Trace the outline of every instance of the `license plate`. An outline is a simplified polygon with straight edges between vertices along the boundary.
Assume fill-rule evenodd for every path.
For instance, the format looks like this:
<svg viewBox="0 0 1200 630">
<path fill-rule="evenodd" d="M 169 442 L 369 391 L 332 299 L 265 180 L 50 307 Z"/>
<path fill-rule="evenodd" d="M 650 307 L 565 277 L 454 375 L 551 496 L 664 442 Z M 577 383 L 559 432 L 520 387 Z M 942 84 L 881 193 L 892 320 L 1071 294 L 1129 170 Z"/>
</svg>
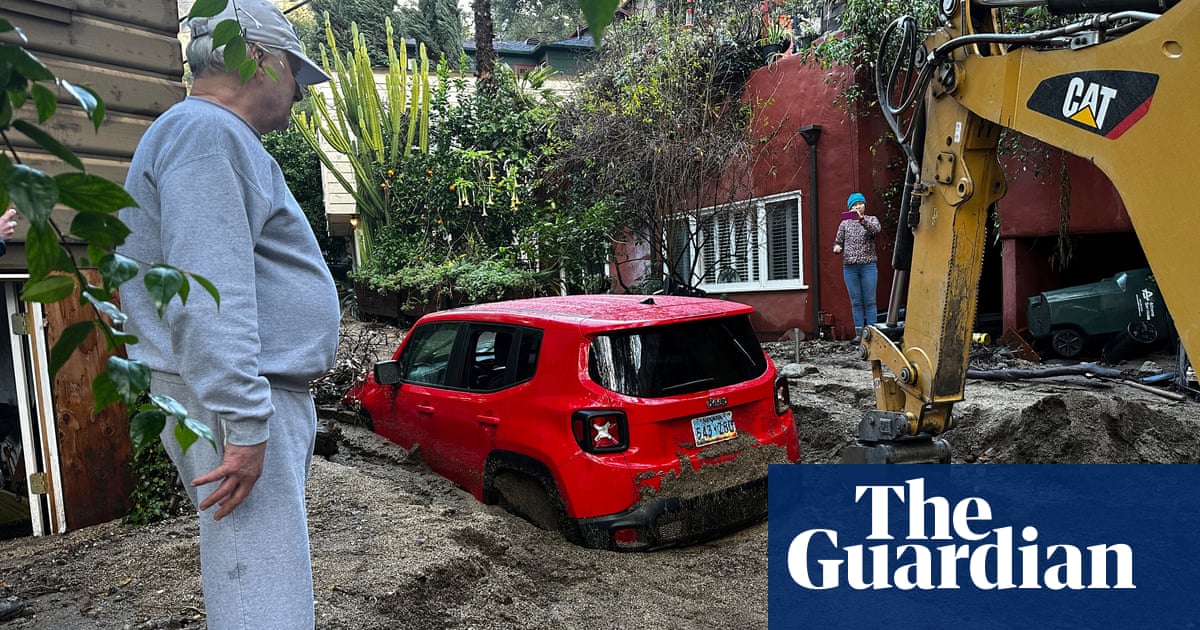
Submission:
<svg viewBox="0 0 1200 630">
<path fill-rule="evenodd" d="M 732 412 L 726 411 L 715 414 L 699 417 L 692 420 L 692 429 L 696 446 L 699 447 L 737 437 L 737 430 L 733 419 Z"/>
</svg>

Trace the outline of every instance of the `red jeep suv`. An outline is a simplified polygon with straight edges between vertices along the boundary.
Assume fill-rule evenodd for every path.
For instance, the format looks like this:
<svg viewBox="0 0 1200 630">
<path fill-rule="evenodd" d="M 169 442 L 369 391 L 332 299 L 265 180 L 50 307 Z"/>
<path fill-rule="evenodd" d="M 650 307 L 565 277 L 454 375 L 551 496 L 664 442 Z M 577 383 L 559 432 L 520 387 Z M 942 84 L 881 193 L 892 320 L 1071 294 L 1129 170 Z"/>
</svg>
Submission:
<svg viewBox="0 0 1200 630">
<path fill-rule="evenodd" d="M 795 463 L 800 455 L 788 388 L 759 344 L 750 323 L 751 307 L 723 300 L 668 296 L 588 295 L 538 298 L 478 305 L 432 313 L 416 321 L 391 360 L 376 363 L 373 374 L 347 395 L 347 402 L 358 403 L 377 433 L 409 449 L 417 447 L 429 467 L 491 505 L 496 503 L 544 528 L 558 530 L 570 540 L 591 547 L 619 550 L 643 550 L 707 539 L 765 518 L 767 507 L 767 466 L 771 463 Z"/>
</svg>

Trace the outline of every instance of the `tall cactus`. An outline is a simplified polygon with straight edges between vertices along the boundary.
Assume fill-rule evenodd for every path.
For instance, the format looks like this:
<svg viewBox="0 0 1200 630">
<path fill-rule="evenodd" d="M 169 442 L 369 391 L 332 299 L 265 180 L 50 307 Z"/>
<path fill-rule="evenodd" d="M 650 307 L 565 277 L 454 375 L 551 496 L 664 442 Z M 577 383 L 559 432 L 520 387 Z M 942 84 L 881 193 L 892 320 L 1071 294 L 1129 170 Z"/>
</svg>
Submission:
<svg viewBox="0 0 1200 630">
<path fill-rule="evenodd" d="M 403 45 L 397 53 L 390 19 L 386 20 L 386 42 L 389 62 L 382 96 L 376 82 L 376 76 L 368 56 L 365 37 L 359 32 L 356 24 L 351 25 L 351 50 L 342 55 L 330 24 L 329 15 L 324 14 L 328 51 L 322 46 L 322 63 L 333 79 L 328 85 L 330 103 L 314 85 L 308 88 L 313 103 L 312 116 L 300 111 L 293 116 L 296 126 L 343 188 L 355 201 L 360 220 L 357 239 L 361 260 L 370 259 L 377 227 L 390 222 L 387 178 L 416 147 L 422 153 L 428 152 L 430 90 L 429 64 L 423 43 L 419 46 L 417 67 L 410 72 L 407 51 Z M 348 158 L 353 174 L 353 182 L 336 167 L 319 143 L 318 134 L 337 152 Z"/>
</svg>

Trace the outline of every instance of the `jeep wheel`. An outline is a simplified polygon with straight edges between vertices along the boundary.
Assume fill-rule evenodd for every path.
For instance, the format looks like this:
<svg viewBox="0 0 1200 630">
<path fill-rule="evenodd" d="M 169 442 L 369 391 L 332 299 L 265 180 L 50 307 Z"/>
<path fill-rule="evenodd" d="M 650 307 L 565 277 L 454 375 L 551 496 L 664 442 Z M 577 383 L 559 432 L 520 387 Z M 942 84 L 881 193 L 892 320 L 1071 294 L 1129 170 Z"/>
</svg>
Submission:
<svg viewBox="0 0 1200 630">
<path fill-rule="evenodd" d="M 1060 356 L 1064 358 L 1074 358 L 1082 352 L 1085 340 L 1080 332 L 1072 328 L 1063 328 L 1055 331 L 1052 336 L 1051 343 L 1053 350 Z"/>
<path fill-rule="evenodd" d="M 540 480 L 528 475 L 511 471 L 503 471 L 495 478 L 495 486 L 500 495 L 500 503 L 507 511 L 528 521 L 541 529 L 556 531 L 561 531 L 565 517 L 556 496 L 552 497 Z"/>
</svg>

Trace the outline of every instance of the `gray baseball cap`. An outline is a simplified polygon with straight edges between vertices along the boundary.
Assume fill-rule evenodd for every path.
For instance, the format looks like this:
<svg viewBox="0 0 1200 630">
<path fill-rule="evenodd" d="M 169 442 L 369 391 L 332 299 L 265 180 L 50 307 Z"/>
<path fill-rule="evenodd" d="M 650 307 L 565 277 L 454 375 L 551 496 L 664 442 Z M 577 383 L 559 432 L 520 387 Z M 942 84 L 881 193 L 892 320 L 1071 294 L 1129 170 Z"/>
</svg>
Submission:
<svg viewBox="0 0 1200 630">
<path fill-rule="evenodd" d="M 244 39 L 248 42 L 257 42 L 269 47 L 285 50 L 300 62 L 295 74 L 297 83 L 303 86 L 325 82 L 331 80 L 324 70 L 304 54 L 299 38 L 294 27 L 277 7 L 268 0 L 229 0 L 224 10 L 212 17 L 196 17 L 189 21 L 192 37 L 197 38 L 211 35 L 221 21 L 236 19 L 242 28 Z"/>
</svg>

